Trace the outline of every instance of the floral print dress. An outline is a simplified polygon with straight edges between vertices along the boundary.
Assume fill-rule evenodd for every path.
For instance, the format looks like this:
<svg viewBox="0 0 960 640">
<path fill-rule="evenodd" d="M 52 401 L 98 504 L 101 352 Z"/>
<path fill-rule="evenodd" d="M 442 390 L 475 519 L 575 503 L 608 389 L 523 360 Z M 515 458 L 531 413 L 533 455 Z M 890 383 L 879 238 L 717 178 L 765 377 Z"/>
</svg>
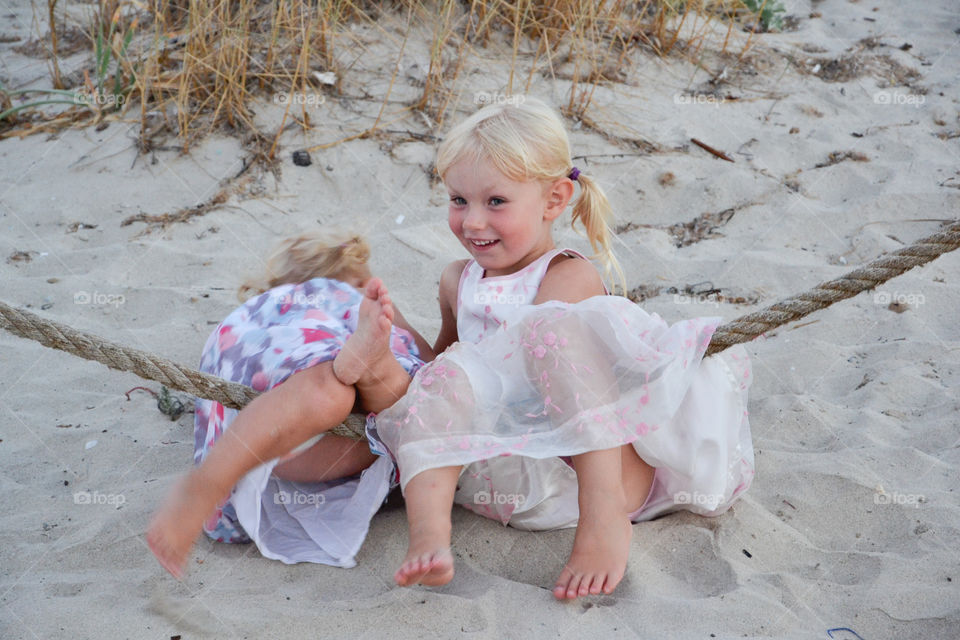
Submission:
<svg viewBox="0 0 960 640">
<path fill-rule="evenodd" d="M 212 539 L 223 542 L 255 542 L 263 556 L 289 563 L 306 561 L 352 567 L 373 515 L 378 510 L 395 480 L 395 470 L 390 460 L 380 459 L 358 476 L 322 483 L 297 483 L 279 479 L 270 474 L 280 459 L 268 461 L 251 471 L 234 488 L 232 494 L 204 525 L 204 531 Z M 361 293 L 346 283 L 318 277 L 300 284 L 281 285 L 247 301 L 224 319 L 207 340 L 201 359 L 200 370 L 265 391 L 278 385 L 294 373 L 335 358 L 347 338 L 356 330 Z M 239 412 L 209 400 L 197 399 L 195 417 L 195 463 L 202 462 Z M 394 326 L 390 346 L 396 358 L 411 375 L 422 365 L 411 334 Z"/>
</svg>

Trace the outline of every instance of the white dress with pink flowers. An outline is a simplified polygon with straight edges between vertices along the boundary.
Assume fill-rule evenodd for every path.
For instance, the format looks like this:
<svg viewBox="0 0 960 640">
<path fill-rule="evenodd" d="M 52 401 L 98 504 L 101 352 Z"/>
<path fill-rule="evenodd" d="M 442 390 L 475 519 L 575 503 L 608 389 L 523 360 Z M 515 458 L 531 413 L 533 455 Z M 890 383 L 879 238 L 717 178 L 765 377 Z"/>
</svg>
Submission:
<svg viewBox="0 0 960 640">
<path fill-rule="evenodd" d="M 681 508 L 705 515 L 720 515 L 749 487 L 755 469 L 747 411 L 747 390 L 751 377 L 748 357 L 741 346 L 704 359 L 703 354 L 720 318 L 692 318 L 670 325 L 621 296 L 597 296 L 575 304 L 556 302 L 532 304 L 549 264 L 562 251 L 551 251 L 515 274 L 486 278 L 477 262 L 469 262 L 462 274 L 458 297 L 457 322 L 460 341 L 418 372 L 403 399 L 368 423 L 368 432 L 375 447 L 381 443 L 399 465 L 401 487 L 421 471 L 441 466 L 465 465 L 454 500 L 468 509 L 519 528 L 539 530 L 577 526 L 577 478 L 568 456 L 630 444 L 656 471 L 653 488 L 645 504 L 630 517 L 639 522 Z"/>
</svg>

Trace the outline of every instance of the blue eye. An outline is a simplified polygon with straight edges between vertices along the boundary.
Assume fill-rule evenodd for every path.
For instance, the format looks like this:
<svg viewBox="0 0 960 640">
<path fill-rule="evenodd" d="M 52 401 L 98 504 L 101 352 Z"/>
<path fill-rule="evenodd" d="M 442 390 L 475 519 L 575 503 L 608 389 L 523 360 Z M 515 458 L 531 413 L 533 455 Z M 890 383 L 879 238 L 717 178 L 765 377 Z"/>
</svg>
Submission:
<svg viewBox="0 0 960 640">
<path fill-rule="evenodd" d="M 507 201 L 502 198 L 496 197 L 494 197 L 489 200 L 490 205 L 494 206 L 498 206 L 503 204 Z"/>
<path fill-rule="evenodd" d="M 451 203 L 457 206 L 463 206 L 466 204 L 466 200 L 464 198 L 457 196 L 455 196 L 451 198 Z"/>
</svg>

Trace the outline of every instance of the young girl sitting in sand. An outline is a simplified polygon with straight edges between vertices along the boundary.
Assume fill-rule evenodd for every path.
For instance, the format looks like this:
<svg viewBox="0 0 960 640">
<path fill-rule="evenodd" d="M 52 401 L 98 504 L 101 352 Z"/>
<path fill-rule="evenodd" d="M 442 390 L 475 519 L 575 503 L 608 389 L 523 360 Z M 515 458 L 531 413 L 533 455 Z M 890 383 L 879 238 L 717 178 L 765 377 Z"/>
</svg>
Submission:
<svg viewBox="0 0 960 640">
<path fill-rule="evenodd" d="M 417 355 L 432 358 L 431 349 L 416 332 L 411 333 L 378 279 L 372 278 L 367 263 L 369 248 L 361 238 L 305 234 L 284 241 L 267 263 L 268 278 L 242 286 L 241 298 L 253 295 L 218 326 L 205 344 L 200 370 L 251 386 L 263 392 L 240 412 L 206 400 L 197 400 L 195 420 L 195 467 L 178 483 L 152 521 L 147 536 L 148 544 L 163 566 L 180 578 L 188 555 L 201 529 L 214 540 L 229 542 L 255 542 L 263 556 L 288 562 L 310 561 L 350 567 L 368 529 L 370 519 L 382 504 L 396 474 L 390 460 L 373 455 L 366 443 L 327 432 L 345 419 L 357 402 L 367 411 L 377 411 L 395 402 L 423 362 Z M 366 345 L 376 345 L 389 353 L 367 368 Z M 337 376 L 351 379 L 349 386 L 340 382 Z"/>
<path fill-rule="evenodd" d="M 599 186 L 572 165 L 568 138 L 558 115 L 541 102 L 528 98 L 524 102 L 486 107 L 453 129 L 439 147 L 437 168 L 450 194 L 449 226 L 473 258 L 447 265 L 439 281 L 442 326 L 434 351 L 447 351 L 417 373 L 405 397 L 367 423 L 368 438 L 396 459 L 406 503 L 410 540 L 407 554 L 394 578 L 398 584 L 442 585 L 452 580 L 451 507 L 453 503 L 526 530 L 577 527 L 571 554 L 552 589 L 559 599 L 612 592 L 625 574 L 633 523 L 682 507 L 707 515 L 721 514 L 749 486 L 753 473 L 753 454 L 746 412 L 749 365 L 744 349 L 729 350 L 721 357 L 702 358 L 719 318 L 694 318 L 669 326 L 624 298 L 608 295 L 599 272 L 579 253 L 554 248 L 551 223 L 562 214 L 579 183 L 582 193 L 573 208 L 573 222 L 579 221 L 611 271 L 619 270 L 609 248 L 608 204 Z M 387 360 L 393 358 L 381 337 L 381 345 L 367 345 L 365 354 Z"/>
</svg>

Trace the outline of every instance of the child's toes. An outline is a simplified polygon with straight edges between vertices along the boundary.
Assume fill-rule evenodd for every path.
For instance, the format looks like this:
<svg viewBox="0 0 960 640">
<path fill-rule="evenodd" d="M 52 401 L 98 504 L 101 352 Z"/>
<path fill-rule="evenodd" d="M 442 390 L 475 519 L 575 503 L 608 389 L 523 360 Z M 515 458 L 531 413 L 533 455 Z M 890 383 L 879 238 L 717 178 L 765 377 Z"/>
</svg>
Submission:
<svg viewBox="0 0 960 640">
<path fill-rule="evenodd" d="M 558 599 L 562 599 L 566 598 L 566 594 L 572 575 L 569 575 L 565 570 L 558 579 L 553 589 L 554 596 Z"/>
<path fill-rule="evenodd" d="M 580 587 L 582 576 L 575 574 L 570 569 L 564 569 L 554 588 L 554 594 L 557 599 L 571 599 L 577 597 Z"/>
<path fill-rule="evenodd" d="M 415 577 L 419 571 L 419 563 L 412 559 L 411 561 L 404 564 L 397 573 L 401 576 L 397 580 L 397 582 L 401 587 L 405 587 L 411 585 L 415 579 Z"/>
<path fill-rule="evenodd" d="M 400 586 L 408 586 L 414 583 L 425 571 L 421 557 L 416 557 L 405 562 L 395 574 L 395 582 Z"/>
<path fill-rule="evenodd" d="M 589 576 L 582 576 L 568 591 L 568 598 L 575 598 L 584 596 L 589 593 Z"/>
<path fill-rule="evenodd" d="M 597 579 L 595 576 L 587 574 L 589 575 L 584 576 L 579 585 L 577 592 L 578 597 L 583 597 L 591 594 L 592 590 L 592 585 Z"/>
<path fill-rule="evenodd" d="M 604 583 L 606 582 L 606 575 L 599 575 L 595 576 L 590 585 L 589 592 L 592 595 L 598 595 L 603 592 Z"/>
</svg>

